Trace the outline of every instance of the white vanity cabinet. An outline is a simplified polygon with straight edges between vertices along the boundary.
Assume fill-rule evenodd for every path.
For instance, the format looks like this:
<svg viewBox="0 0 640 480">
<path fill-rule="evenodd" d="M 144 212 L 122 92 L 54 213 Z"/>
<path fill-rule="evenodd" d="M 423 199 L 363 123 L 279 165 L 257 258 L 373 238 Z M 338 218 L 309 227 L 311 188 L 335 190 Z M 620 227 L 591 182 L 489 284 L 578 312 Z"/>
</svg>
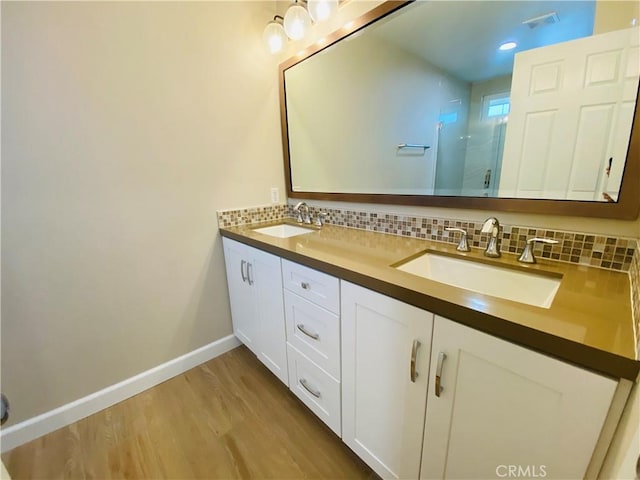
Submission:
<svg viewBox="0 0 640 480">
<path fill-rule="evenodd" d="M 283 382 L 288 385 L 288 372 L 282 278 L 280 257 L 265 252 L 233 240 L 223 237 L 223 242 L 234 334 Z"/>
<path fill-rule="evenodd" d="M 421 479 L 469 479 L 506 477 L 514 467 L 521 477 L 543 477 L 556 479 L 583 478 L 601 430 L 617 385 L 616 381 L 521 347 L 446 319 L 435 316 L 431 358 L 432 366 L 427 404 L 421 475 Z M 440 373 L 440 391 L 436 391 L 436 376 Z M 437 367 L 440 358 L 440 372 Z"/>
<path fill-rule="evenodd" d="M 340 319 L 339 282 L 337 278 L 307 267 L 282 259 L 282 273 L 284 286 L 289 374 L 289 383 L 291 391 L 310 409 L 338 435 L 341 436 L 341 406 L 340 337 Z"/>
<path fill-rule="evenodd" d="M 623 383 L 533 351 L 447 319 L 360 286 L 223 237 L 234 332 L 280 380 L 381 477 L 424 479 L 531 478 L 567 479 L 595 475 L 624 402 Z"/>
<path fill-rule="evenodd" d="M 382 478 L 418 478 L 419 473 L 429 369 L 433 314 L 342 280 L 341 285 L 342 324 L 342 381 L 343 441 L 367 463 Z"/>
</svg>

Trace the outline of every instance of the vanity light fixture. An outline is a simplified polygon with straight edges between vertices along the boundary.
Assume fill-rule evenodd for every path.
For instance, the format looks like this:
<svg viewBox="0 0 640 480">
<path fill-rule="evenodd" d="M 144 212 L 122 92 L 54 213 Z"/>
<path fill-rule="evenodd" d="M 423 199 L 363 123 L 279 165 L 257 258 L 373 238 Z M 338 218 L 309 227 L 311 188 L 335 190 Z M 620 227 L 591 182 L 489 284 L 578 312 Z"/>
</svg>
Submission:
<svg viewBox="0 0 640 480">
<path fill-rule="evenodd" d="M 311 24 L 311 19 L 306 9 L 296 0 L 288 8 L 284 17 L 284 29 L 288 37 L 293 40 L 298 40 L 303 38 Z"/>
<path fill-rule="evenodd" d="M 330 18 L 338 9 L 339 0 L 293 0 L 283 17 L 279 15 L 274 16 L 273 20 L 266 25 L 263 35 L 263 41 L 268 51 L 272 54 L 278 54 L 284 47 L 288 38 L 295 41 L 303 38 L 306 33 L 313 22 L 316 23 L 324 21 Z"/>
<path fill-rule="evenodd" d="M 268 23 L 263 32 L 263 40 L 270 54 L 278 54 L 282 49 L 287 41 L 287 37 L 283 25 L 283 16 L 276 15 L 271 22 Z"/>
<path fill-rule="evenodd" d="M 338 6 L 338 0 L 307 0 L 307 7 L 312 20 L 316 23 L 324 21 L 331 17 L 337 10 Z"/>
<path fill-rule="evenodd" d="M 517 47 L 517 43 L 513 41 L 509 41 L 504 43 L 503 43 L 497 48 L 501 51 L 506 51 L 511 50 Z"/>
</svg>

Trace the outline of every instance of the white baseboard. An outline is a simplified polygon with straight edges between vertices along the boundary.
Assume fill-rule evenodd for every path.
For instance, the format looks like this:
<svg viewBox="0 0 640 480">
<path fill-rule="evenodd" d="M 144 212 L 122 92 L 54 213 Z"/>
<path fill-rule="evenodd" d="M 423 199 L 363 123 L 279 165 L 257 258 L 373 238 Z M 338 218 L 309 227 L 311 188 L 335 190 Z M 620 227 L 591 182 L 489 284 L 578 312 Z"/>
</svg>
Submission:
<svg viewBox="0 0 640 480">
<path fill-rule="evenodd" d="M 4 429 L 0 430 L 0 452 L 4 453 L 16 447 L 60 428 L 64 427 L 146 390 L 224 353 L 240 345 L 240 341 L 232 334 L 193 351 L 94 393 L 52 410 Z"/>
</svg>

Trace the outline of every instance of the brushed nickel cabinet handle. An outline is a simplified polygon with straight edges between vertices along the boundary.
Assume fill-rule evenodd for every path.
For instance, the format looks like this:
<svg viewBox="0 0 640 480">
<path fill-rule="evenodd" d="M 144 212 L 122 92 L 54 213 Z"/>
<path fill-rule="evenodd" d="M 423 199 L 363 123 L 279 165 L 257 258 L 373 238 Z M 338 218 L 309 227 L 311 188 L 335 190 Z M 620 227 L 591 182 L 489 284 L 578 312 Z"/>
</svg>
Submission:
<svg viewBox="0 0 640 480">
<path fill-rule="evenodd" d="M 319 338 L 319 334 L 315 333 L 311 333 L 305 329 L 304 325 L 302 324 L 297 324 L 296 326 L 298 330 L 299 330 L 304 334 L 309 337 L 315 340 L 318 340 Z"/>
<path fill-rule="evenodd" d="M 299 381 L 300 385 L 312 395 L 317 398 L 321 398 L 321 392 L 313 389 L 307 385 L 307 380 L 303 378 L 302 377 Z"/>
<path fill-rule="evenodd" d="M 422 345 L 419 340 L 414 340 L 412 346 L 410 366 L 410 376 L 411 382 L 415 383 L 416 380 L 419 374 L 416 370 L 416 361 L 418 348 Z"/>
<path fill-rule="evenodd" d="M 311 288 L 309 283 L 305 282 L 301 282 L 301 287 L 305 290 L 310 290 L 310 288 Z"/>
<path fill-rule="evenodd" d="M 245 267 L 246 262 L 245 260 L 241 260 L 241 275 L 243 282 L 246 282 Z"/>
<path fill-rule="evenodd" d="M 247 262 L 247 279 L 250 286 L 254 284 L 252 277 L 253 268 L 252 263 Z"/>
<path fill-rule="evenodd" d="M 435 384 L 435 393 L 436 397 L 440 397 L 440 393 L 445 389 L 441 385 L 441 379 L 444 360 L 446 359 L 446 354 L 443 352 L 439 352 L 436 371 Z"/>
</svg>

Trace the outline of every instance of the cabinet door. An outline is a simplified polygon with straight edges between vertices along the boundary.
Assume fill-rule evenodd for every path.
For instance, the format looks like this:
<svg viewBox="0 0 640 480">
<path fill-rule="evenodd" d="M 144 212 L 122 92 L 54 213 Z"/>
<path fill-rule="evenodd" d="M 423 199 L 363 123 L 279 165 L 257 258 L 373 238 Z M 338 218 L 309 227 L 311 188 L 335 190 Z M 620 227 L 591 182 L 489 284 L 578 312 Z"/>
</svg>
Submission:
<svg viewBox="0 0 640 480">
<path fill-rule="evenodd" d="M 341 281 L 342 323 L 342 423 L 343 441 L 383 478 L 417 478 L 419 473 L 421 448 L 423 434 L 426 394 L 429 375 L 430 350 L 433 315 L 422 310 L 361 287 Z M 412 357 L 415 358 L 415 376 L 411 376 Z"/>
<path fill-rule="evenodd" d="M 249 247 L 243 244 L 223 237 L 223 242 L 228 285 L 233 326 L 235 336 L 255 354 L 258 355 L 256 340 L 258 335 L 258 320 L 254 298 L 254 290 L 248 279 L 248 274 L 250 258 Z"/>
<path fill-rule="evenodd" d="M 288 376 L 283 289 L 280 258 L 274 255 L 249 247 L 251 251 L 251 259 L 248 269 L 248 280 L 254 290 L 256 306 L 256 313 L 259 323 L 258 327 L 257 356 L 282 382 L 288 385 Z"/>
<path fill-rule="evenodd" d="M 436 316 L 433 335 L 431 380 L 428 397 L 421 475 L 422 479 L 470 479 L 515 476 L 523 478 L 583 478 L 602 427 L 616 387 L 615 381 L 518 346 Z M 438 397 L 435 390 L 438 356 L 446 354 L 441 371 L 441 390 Z"/>
</svg>

